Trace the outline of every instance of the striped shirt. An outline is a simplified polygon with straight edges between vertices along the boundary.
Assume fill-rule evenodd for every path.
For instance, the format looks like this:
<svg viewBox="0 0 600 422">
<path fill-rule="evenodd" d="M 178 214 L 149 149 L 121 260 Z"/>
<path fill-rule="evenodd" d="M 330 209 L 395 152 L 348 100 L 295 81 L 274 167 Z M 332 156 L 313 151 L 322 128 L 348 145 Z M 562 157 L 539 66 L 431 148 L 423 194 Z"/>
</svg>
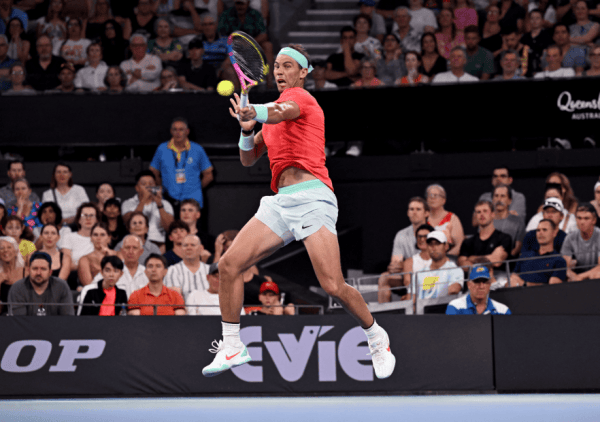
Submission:
<svg viewBox="0 0 600 422">
<path fill-rule="evenodd" d="M 198 270 L 193 274 L 185 264 L 185 261 L 182 261 L 177 264 L 170 266 L 164 280 L 164 285 L 170 288 L 176 287 L 181 289 L 181 293 L 186 301 L 189 294 L 193 291 L 197 290 L 204 291 L 209 288 L 207 277 L 210 266 L 202 262 L 201 261 Z"/>
</svg>

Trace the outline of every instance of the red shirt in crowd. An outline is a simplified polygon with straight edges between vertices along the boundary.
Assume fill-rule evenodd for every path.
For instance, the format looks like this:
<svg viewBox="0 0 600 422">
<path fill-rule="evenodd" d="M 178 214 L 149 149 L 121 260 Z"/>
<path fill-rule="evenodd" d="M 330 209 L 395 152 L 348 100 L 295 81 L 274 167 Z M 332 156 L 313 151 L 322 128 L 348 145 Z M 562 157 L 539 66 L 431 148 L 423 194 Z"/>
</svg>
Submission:
<svg viewBox="0 0 600 422">
<path fill-rule="evenodd" d="M 172 306 L 158 306 L 156 315 L 175 315 L 175 310 L 180 309 L 185 309 L 185 305 L 183 297 L 177 292 L 164 286 L 159 296 L 155 296 L 151 293 L 148 285 L 143 288 L 132 293 L 128 303 L 128 310 L 140 309 L 141 315 L 154 315 L 154 306 L 139 306 L 142 305 L 174 305 Z"/>
</svg>

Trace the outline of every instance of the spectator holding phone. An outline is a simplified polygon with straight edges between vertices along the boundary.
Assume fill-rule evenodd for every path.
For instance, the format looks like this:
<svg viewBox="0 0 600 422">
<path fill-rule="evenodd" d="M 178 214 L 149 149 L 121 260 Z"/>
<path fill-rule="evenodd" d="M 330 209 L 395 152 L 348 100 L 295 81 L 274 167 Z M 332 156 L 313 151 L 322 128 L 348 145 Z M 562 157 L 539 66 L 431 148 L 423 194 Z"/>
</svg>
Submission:
<svg viewBox="0 0 600 422">
<path fill-rule="evenodd" d="M 164 245 L 166 237 L 166 232 L 171 224 L 174 220 L 174 213 L 173 208 L 169 202 L 163 199 L 161 187 L 157 186 L 155 176 L 152 171 L 146 170 L 136 174 L 136 182 L 135 189 L 137 194 L 124 202 L 121 209 L 126 226 L 134 211 L 142 212 L 148 219 L 148 229 L 147 238 L 161 249 L 162 253 L 166 252 Z"/>
</svg>

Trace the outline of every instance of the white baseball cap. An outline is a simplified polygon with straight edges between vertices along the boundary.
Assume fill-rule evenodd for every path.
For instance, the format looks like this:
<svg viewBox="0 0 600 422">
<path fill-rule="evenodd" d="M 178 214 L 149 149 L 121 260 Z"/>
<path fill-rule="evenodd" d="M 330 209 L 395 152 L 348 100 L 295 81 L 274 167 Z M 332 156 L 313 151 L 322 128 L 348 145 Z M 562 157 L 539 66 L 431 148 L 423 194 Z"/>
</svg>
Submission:
<svg viewBox="0 0 600 422">
<path fill-rule="evenodd" d="M 447 237 L 442 231 L 436 230 L 431 232 L 427 235 L 427 243 L 428 241 L 428 244 L 430 239 L 434 239 L 441 243 L 447 243 Z"/>
<path fill-rule="evenodd" d="M 562 213 L 564 209 L 564 207 L 562 201 L 558 198 L 557 198 L 552 197 L 545 200 L 543 208 L 544 209 L 548 207 L 551 207 Z"/>
</svg>

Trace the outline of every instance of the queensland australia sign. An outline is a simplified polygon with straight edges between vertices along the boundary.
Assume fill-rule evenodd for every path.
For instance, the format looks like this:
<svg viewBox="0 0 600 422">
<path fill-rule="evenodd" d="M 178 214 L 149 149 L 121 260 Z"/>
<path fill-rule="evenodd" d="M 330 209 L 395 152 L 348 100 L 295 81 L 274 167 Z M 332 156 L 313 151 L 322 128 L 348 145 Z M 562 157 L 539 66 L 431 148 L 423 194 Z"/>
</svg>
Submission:
<svg viewBox="0 0 600 422">
<path fill-rule="evenodd" d="M 571 120 L 600 120 L 600 92 L 591 91 L 586 94 L 580 91 L 574 95 L 569 91 L 563 91 L 558 95 L 557 102 L 557 106 L 560 111 L 570 115 Z"/>
</svg>

